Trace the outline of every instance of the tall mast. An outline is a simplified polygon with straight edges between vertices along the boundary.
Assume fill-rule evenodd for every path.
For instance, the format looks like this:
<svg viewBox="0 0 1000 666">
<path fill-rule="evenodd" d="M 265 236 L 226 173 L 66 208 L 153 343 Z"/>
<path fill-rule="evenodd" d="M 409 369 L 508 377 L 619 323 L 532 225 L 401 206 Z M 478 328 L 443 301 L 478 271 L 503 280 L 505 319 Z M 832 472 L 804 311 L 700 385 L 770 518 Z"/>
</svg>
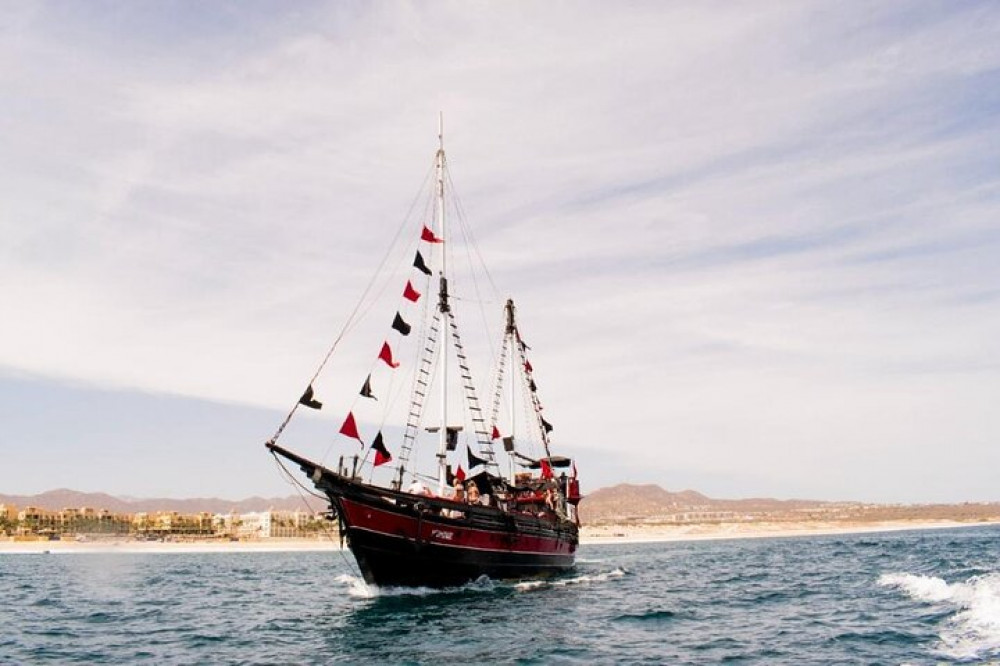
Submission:
<svg viewBox="0 0 1000 666">
<path fill-rule="evenodd" d="M 516 410 L 516 391 L 520 374 L 524 369 L 518 369 L 517 365 L 515 345 L 517 342 L 515 338 L 515 328 L 514 305 L 512 299 L 508 299 L 505 307 L 506 321 L 505 333 L 508 339 L 510 371 L 509 370 L 510 396 L 510 436 L 515 442 Z M 510 478 L 513 483 L 515 475 L 513 455 L 508 454 L 510 465 Z"/>
<path fill-rule="evenodd" d="M 450 307 L 448 302 L 446 253 L 447 239 L 445 213 L 444 180 L 445 154 L 443 140 L 443 113 L 439 113 L 439 147 L 436 157 L 437 197 L 437 224 L 440 236 L 445 242 L 440 243 L 441 259 L 441 267 L 439 287 L 439 309 L 441 313 L 440 352 L 441 417 L 438 454 L 439 472 L 439 483 L 438 494 L 443 495 L 447 480 L 447 462 L 448 421 L 447 417 L 448 395 L 447 386 L 448 366 L 447 340 L 449 331 L 448 314 Z"/>
</svg>

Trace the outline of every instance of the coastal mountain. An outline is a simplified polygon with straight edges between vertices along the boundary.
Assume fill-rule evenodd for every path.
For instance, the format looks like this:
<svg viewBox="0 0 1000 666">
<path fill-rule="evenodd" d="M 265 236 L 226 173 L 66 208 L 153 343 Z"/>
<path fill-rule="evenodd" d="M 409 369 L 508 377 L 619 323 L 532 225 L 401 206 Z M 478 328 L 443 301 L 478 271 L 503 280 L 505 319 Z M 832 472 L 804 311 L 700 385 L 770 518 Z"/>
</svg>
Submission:
<svg viewBox="0 0 1000 666">
<path fill-rule="evenodd" d="M 714 499 L 692 490 L 673 492 L 654 484 L 638 485 L 620 484 L 591 491 L 580 503 L 580 522 L 589 525 L 642 523 L 693 523 L 768 520 L 892 520 L 908 519 L 1000 520 L 1000 503 L 967 503 L 951 505 L 876 505 L 853 502 L 828 502 L 796 499 L 780 500 L 767 498 L 731 499 Z M 183 514 L 208 513 L 244 513 L 269 510 L 286 511 L 326 511 L 325 501 L 310 501 L 311 508 L 298 496 L 264 498 L 252 497 L 240 500 L 213 498 L 193 498 L 189 499 L 157 498 L 144 499 L 113 496 L 105 493 L 87 493 L 66 489 L 58 489 L 31 496 L 0 495 L 0 504 L 14 505 L 20 508 L 32 506 L 52 511 L 84 507 L 124 514 L 176 511 Z"/>
<path fill-rule="evenodd" d="M 185 514 L 193 514 L 203 512 L 217 513 L 266 511 L 270 509 L 282 511 L 309 510 L 300 497 L 296 496 L 271 498 L 253 497 L 235 501 L 216 498 L 192 498 L 188 499 L 158 498 L 141 499 L 116 497 L 105 493 L 86 493 L 68 489 L 57 489 L 30 496 L 8 495 L 0 494 L 0 504 L 12 504 L 19 507 L 32 506 L 52 511 L 68 508 L 90 507 L 96 509 L 106 509 L 113 513 L 167 512 L 174 511 Z M 313 502 L 313 510 L 326 509 L 318 502 Z"/>
<path fill-rule="evenodd" d="M 587 495 L 580 505 L 582 522 L 590 523 L 611 520 L 641 520 L 652 517 L 697 512 L 705 513 L 718 512 L 754 513 L 806 510 L 823 506 L 828 503 L 803 500 L 781 500 L 761 498 L 736 500 L 713 499 L 693 490 L 672 492 L 653 484 L 642 485 L 620 484 L 612 487 L 597 489 Z M 214 498 L 192 498 L 188 499 L 116 497 L 105 493 L 88 493 L 67 489 L 57 489 L 30 496 L 0 495 L 0 504 L 12 504 L 19 507 L 32 506 L 54 511 L 66 508 L 90 507 L 96 509 L 106 509 L 114 513 L 127 513 L 173 511 L 188 514 L 204 512 L 217 513 L 264 511 L 269 509 L 281 511 L 310 510 L 299 496 L 277 497 L 253 497 L 237 500 Z M 317 501 L 311 503 L 313 510 L 322 510 L 326 507 Z"/>
<path fill-rule="evenodd" d="M 588 494 L 580 505 L 581 522 L 588 523 L 615 520 L 631 521 L 664 516 L 697 513 L 704 514 L 719 513 L 742 514 L 804 511 L 828 506 L 833 503 L 808 500 L 781 500 L 766 498 L 755 498 L 734 500 L 724 499 L 714 499 L 692 490 L 672 492 L 654 484 L 637 485 L 629 484 L 621 484 L 596 490 Z"/>
</svg>

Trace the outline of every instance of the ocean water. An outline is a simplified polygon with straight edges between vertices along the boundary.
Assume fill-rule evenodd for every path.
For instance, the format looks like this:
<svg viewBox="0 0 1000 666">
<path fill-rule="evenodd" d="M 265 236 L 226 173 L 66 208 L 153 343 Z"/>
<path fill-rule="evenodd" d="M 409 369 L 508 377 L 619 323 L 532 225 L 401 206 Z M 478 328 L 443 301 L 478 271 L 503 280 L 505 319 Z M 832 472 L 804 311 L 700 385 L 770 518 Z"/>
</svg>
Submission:
<svg viewBox="0 0 1000 666">
<path fill-rule="evenodd" d="M 577 571 L 552 581 L 493 582 L 486 579 L 452 590 L 369 589 L 361 582 L 347 553 L 86 554 L 0 555 L 0 663 L 9 664 L 290 664 L 364 663 L 433 664 L 453 662 L 539 664 L 629 663 L 672 664 L 881 664 L 1000 663 L 1000 528 L 974 528 L 820 537 L 581 547 Z"/>
</svg>

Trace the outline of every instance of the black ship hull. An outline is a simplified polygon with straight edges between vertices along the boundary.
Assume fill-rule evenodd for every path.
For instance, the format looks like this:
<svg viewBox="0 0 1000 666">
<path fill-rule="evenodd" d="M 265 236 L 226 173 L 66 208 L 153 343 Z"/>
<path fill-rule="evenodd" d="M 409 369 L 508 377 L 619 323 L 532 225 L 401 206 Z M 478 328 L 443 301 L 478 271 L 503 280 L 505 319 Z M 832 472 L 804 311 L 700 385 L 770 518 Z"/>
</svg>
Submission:
<svg viewBox="0 0 1000 666">
<path fill-rule="evenodd" d="M 460 585 L 486 576 L 492 579 L 515 579 L 553 576 L 573 569 L 579 529 L 572 521 L 553 515 L 540 516 L 493 507 L 460 504 L 447 499 L 419 496 L 369 485 L 336 473 L 271 443 L 272 451 L 298 464 L 327 497 L 339 523 L 341 532 L 356 559 L 365 581 L 378 586 L 414 586 L 443 587 Z"/>
</svg>

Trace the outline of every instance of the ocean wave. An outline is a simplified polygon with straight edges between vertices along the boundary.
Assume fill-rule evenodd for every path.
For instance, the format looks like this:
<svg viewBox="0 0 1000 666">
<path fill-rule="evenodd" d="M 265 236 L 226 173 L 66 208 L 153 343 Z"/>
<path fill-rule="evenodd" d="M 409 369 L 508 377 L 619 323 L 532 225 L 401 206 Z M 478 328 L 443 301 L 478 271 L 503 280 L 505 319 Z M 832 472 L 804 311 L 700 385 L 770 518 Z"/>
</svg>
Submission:
<svg viewBox="0 0 1000 666">
<path fill-rule="evenodd" d="M 678 617 L 678 613 L 670 610 L 649 610 L 641 613 L 628 613 L 619 615 L 614 618 L 614 621 L 627 622 L 661 622 L 673 620 Z"/>
<path fill-rule="evenodd" d="M 1000 651 L 1000 572 L 973 576 L 962 582 L 949 583 L 939 577 L 904 573 L 887 573 L 879 578 L 878 585 L 900 589 L 913 599 L 927 603 L 944 604 L 953 607 L 955 613 L 944 622 L 940 635 L 941 643 L 938 649 L 946 656 L 962 660 L 996 656 Z"/>
</svg>

